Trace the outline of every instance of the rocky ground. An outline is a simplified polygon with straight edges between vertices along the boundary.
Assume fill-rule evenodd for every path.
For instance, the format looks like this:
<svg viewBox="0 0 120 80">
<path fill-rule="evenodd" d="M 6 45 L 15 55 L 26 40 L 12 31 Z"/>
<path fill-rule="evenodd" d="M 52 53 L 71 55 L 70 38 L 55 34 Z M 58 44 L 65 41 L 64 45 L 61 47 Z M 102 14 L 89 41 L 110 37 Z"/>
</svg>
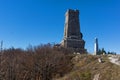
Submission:
<svg viewBox="0 0 120 80">
<path fill-rule="evenodd" d="M 113 63 L 120 66 L 120 55 L 111 55 L 109 58 L 111 63 Z"/>
</svg>

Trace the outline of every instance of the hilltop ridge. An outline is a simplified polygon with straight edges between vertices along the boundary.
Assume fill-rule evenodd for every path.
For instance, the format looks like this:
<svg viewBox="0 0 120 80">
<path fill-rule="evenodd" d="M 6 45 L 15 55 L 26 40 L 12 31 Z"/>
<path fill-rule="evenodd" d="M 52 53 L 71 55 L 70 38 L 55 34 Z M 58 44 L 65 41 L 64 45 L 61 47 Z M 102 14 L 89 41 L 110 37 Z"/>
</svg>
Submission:
<svg viewBox="0 0 120 80">
<path fill-rule="evenodd" d="M 109 57 L 111 56 L 105 55 L 100 55 L 82 54 L 72 54 L 74 53 L 69 50 L 64 48 L 58 48 L 54 47 L 49 44 L 45 45 L 43 45 L 32 47 L 30 47 L 26 50 L 12 48 L 3 50 L 0 53 L 0 79 L 3 80 L 95 80 L 96 77 L 99 80 L 119 80 L 120 78 L 120 66 L 110 62 Z M 102 62 L 97 61 L 100 57 L 102 60 Z M 119 58 L 118 60 L 120 60 Z"/>
</svg>

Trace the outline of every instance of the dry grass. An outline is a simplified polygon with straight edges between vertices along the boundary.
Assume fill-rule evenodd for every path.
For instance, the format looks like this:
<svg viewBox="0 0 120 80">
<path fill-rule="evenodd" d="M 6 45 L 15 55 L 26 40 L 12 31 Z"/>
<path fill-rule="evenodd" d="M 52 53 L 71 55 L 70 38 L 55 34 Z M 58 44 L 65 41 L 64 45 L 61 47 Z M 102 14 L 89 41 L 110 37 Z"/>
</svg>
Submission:
<svg viewBox="0 0 120 80">
<path fill-rule="evenodd" d="M 99 80 L 120 80 L 120 66 L 118 66 L 109 62 L 108 57 L 109 56 L 95 56 L 87 54 L 76 55 L 69 51 L 69 50 L 57 48 L 54 48 L 49 45 L 45 45 L 43 46 L 38 46 L 34 48 L 30 48 L 27 50 L 15 49 L 13 48 L 5 50 L 4 51 L 1 57 L 0 62 L 1 62 L 0 67 L 0 76 L 1 80 L 93 80 L 95 74 L 100 74 Z M 99 63 L 98 60 L 99 57 L 101 57 L 103 61 L 103 63 Z"/>
<path fill-rule="evenodd" d="M 100 76 L 99 80 L 120 80 L 120 66 L 118 66 L 114 64 L 110 63 L 107 56 L 101 56 L 85 55 L 78 55 L 78 56 L 73 58 L 72 61 L 74 65 L 74 66 L 73 70 L 68 74 L 62 78 L 58 80 L 93 80 L 94 76 L 94 75 L 99 74 L 100 74 Z M 99 57 L 102 57 L 103 63 L 99 63 L 98 60 Z"/>
</svg>

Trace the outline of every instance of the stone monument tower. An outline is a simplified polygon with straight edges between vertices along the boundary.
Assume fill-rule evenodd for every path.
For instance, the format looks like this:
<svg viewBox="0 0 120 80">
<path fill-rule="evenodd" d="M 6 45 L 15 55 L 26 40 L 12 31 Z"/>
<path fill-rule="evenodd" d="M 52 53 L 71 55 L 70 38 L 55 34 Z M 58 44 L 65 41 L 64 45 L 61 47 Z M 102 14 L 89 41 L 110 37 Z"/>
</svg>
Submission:
<svg viewBox="0 0 120 80">
<path fill-rule="evenodd" d="M 84 50 L 85 42 L 82 38 L 83 36 L 81 32 L 80 31 L 79 15 L 79 10 L 73 10 L 69 9 L 69 11 L 68 9 L 65 15 L 65 20 L 64 33 L 64 37 L 61 43 L 62 48 L 63 47 L 72 49 L 77 52 L 84 53 L 86 52 L 85 48 Z"/>
<path fill-rule="evenodd" d="M 98 55 L 98 40 L 99 39 L 95 38 L 94 49 L 94 54 L 97 55 Z"/>
</svg>

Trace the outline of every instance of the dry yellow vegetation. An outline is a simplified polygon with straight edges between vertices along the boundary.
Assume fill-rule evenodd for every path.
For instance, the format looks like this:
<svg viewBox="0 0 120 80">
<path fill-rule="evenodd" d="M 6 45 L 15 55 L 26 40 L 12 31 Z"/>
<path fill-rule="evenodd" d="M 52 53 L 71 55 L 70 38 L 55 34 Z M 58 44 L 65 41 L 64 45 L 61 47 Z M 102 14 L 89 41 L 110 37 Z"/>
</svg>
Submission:
<svg viewBox="0 0 120 80">
<path fill-rule="evenodd" d="M 84 55 L 75 55 L 77 56 L 72 59 L 72 63 L 74 64 L 72 71 L 67 74 L 63 77 L 59 79 L 56 80 L 94 80 L 95 75 L 97 75 L 98 73 L 99 78 L 98 76 L 98 80 L 120 80 L 120 66 L 114 64 L 110 62 L 109 61 L 108 56 L 95 56 L 86 54 Z M 102 63 L 98 62 L 98 58 L 99 58 L 101 57 L 103 61 Z"/>
</svg>

